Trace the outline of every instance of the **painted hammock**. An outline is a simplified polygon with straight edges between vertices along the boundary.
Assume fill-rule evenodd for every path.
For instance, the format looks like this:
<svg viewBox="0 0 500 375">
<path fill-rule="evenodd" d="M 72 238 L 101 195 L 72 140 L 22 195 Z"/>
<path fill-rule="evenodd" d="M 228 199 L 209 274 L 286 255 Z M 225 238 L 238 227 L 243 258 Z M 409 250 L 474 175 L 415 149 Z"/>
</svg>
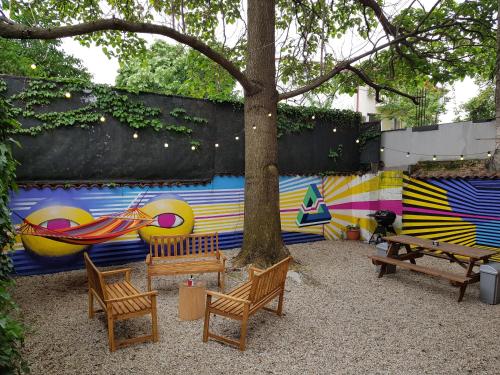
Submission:
<svg viewBox="0 0 500 375">
<path fill-rule="evenodd" d="M 110 215 L 103 216 L 91 222 L 77 226 L 54 230 L 38 225 L 32 223 L 23 218 L 23 223 L 18 230 L 18 234 L 38 236 L 61 242 L 80 245 L 90 245 L 105 242 L 128 233 L 139 229 L 152 223 L 154 219 L 142 211 L 138 208 L 132 208 L 122 212 Z"/>
</svg>

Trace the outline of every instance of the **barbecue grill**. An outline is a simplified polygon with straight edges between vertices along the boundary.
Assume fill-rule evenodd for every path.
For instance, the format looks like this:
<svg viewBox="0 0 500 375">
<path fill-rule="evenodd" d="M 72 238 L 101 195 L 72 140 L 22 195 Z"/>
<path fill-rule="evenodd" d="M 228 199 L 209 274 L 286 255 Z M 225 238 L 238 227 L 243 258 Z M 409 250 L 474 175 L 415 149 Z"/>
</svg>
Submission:
<svg viewBox="0 0 500 375">
<path fill-rule="evenodd" d="M 384 210 L 379 210 L 374 213 L 369 214 L 366 216 L 372 217 L 376 220 L 377 226 L 374 232 L 370 238 L 368 244 L 373 242 L 376 244 L 382 242 L 382 237 L 387 235 L 388 232 L 393 232 L 391 233 L 396 234 L 392 224 L 393 224 L 396 218 L 396 214 L 392 211 Z"/>
</svg>

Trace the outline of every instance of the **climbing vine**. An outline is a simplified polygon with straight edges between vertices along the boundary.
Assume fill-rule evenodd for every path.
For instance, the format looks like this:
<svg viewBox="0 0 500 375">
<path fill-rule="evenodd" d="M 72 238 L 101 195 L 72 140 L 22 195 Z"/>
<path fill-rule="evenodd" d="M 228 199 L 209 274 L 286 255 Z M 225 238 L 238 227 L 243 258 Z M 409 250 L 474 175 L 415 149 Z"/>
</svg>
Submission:
<svg viewBox="0 0 500 375">
<path fill-rule="evenodd" d="M 185 125 L 165 123 L 161 118 L 161 109 L 148 106 L 141 102 L 134 100 L 128 95 L 106 85 L 94 84 L 84 81 L 54 80 L 34 80 L 29 81 L 24 89 L 8 98 L 8 103 L 13 105 L 9 113 L 13 116 L 37 121 L 37 125 L 29 127 L 16 129 L 14 133 L 35 136 L 44 131 L 65 127 L 73 127 L 88 128 L 93 125 L 106 121 L 106 116 L 111 116 L 121 123 L 135 129 L 152 128 L 157 131 L 167 131 L 181 134 L 190 135 L 193 131 L 187 124 L 208 124 L 207 120 L 203 118 L 189 115 L 183 108 L 176 108 L 169 114 L 174 118 L 183 121 Z M 67 100 L 74 96 L 78 96 L 84 105 L 74 109 L 46 112 L 40 111 L 40 107 L 59 103 L 56 101 Z M 0 92 L 6 91 L 7 87 L 6 82 L 0 79 Z"/>
<path fill-rule="evenodd" d="M 21 350 L 24 340 L 24 326 L 16 318 L 18 310 L 8 290 L 13 287 L 14 283 L 10 276 L 12 269 L 11 260 L 7 252 L 12 248 L 14 241 L 14 231 L 11 221 L 8 205 L 10 189 L 16 189 L 15 176 L 16 162 L 13 157 L 11 148 L 19 146 L 16 141 L 10 137 L 10 133 L 20 128 L 20 124 L 11 117 L 11 108 L 1 94 L 0 97 L 0 216 L 0 374 L 14 374 L 29 371 L 28 367 L 21 355 Z M 4 91 L 2 83 L 0 81 L 0 93 Z"/>
</svg>

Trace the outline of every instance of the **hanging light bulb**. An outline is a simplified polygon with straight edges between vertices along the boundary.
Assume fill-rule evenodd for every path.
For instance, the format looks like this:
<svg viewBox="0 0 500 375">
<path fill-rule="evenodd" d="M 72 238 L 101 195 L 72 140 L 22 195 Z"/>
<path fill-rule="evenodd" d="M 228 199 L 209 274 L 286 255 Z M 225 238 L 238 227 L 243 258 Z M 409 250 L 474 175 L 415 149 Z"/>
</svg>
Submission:
<svg viewBox="0 0 500 375">
<path fill-rule="evenodd" d="M 337 128 L 333 128 L 333 132 L 337 132 Z"/>
<path fill-rule="evenodd" d="M 251 129 L 256 130 L 257 127 L 255 125 L 251 127 L 253 128 Z"/>
<path fill-rule="evenodd" d="M 432 160 L 435 161 L 436 161 L 437 158 L 436 155 L 433 155 Z"/>
<path fill-rule="evenodd" d="M 100 119 L 101 122 L 105 122 L 106 120 L 107 119 L 103 116 L 101 116 Z"/>
<path fill-rule="evenodd" d="M 167 148 L 169 147 L 169 144 L 168 143 L 164 143 L 164 147 Z"/>
<path fill-rule="evenodd" d="M 382 146 L 380 149 L 380 152 L 384 152 L 385 150 L 384 146 L 383 148 Z"/>
<path fill-rule="evenodd" d="M 217 143 L 215 143 L 215 148 L 218 148 L 219 146 L 219 144 Z"/>
<path fill-rule="evenodd" d="M 361 142 L 359 141 L 361 140 L 357 139 L 354 141 L 358 144 Z"/>
<path fill-rule="evenodd" d="M 272 117 L 272 113 L 268 113 L 268 117 Z"/>
<path fill-rule="evenodd" d="M 36 63 L 35 65 L 34 63 L 30 65 L 31 69 L 35 70 L 37 68 Z"/>
<path fill-rule="evenodd" d="M 192 151 L 195 151 L 196 150 L 196 146 L 194 145 L 192 145 L 191 148 Z"/>
<path fill-rule="evenodd" d="M 136 132 L 134 132 L 133 137 L 135 139 L 139 138 L 138 137 L 138 133 Z"/>
<path fill-rule="evenodd" d="M 464 160 L 464 156 L 462 155 L 460 155 L 460 160 Z"/>
<path fill-rule="evenodd" d="M 235 140 L 238 141 L 239 140 L 239 136 L 235 136 Z"/>
<path fill-rule="evenodd" d="M 64 94 L 66 98 L 69 98 L 67 99 L 71 98 L 71 93 L 69 92 L 65 92 L 65 94 Z"/>
<path fill-rule="evenodd" d="M 406 155 L 406 157 L 410 157 L 410 152 L 407 152 Z"/>
<path fill-rule="evenodd" d="M 491 151 L 488 151 L 487 154 L 488 157 L 491 157 L 492 156 Z"/>
<path fill-rule="evenodd" d="M 315 115 L 312 115 L 311 119 L 314 120 L 315 120 Z"/>
</svg>

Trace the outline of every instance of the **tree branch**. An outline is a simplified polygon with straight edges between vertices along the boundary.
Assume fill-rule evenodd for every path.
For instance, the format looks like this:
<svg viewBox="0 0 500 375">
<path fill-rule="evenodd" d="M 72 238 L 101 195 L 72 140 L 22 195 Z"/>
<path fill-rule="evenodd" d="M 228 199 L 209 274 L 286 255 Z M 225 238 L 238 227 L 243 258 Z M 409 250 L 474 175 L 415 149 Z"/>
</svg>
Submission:
<svg viewBox="0 0 500 375">
<path fill-rule="evenodd" d="M 43 39 L 43 40 L 77 36 L 97 32 L 111 30 L 163 35 L 175 40 L 180 43 L 187 45 L 203 54 L 221 66 L 242 85 L 247 95 L 254 95 L 259 89 L 257 85 L 253 84 L 243 72 L 231 61 L 195 37 L 181 33 L 172 28 L 166 26 L 154 24 L 128 21 L 113 18 L 111 19 L 100 19 L 95 21 L 72 25 L 48 28 L 30 27 L 18 24 L 11 24 L 2 19 L 3 22 L 0 21 L 0 37 L 12 39 Z"/>
<path fill-rule="evenodd" d="M 414 104 L 418 105 L 419 103 L 418 98 L 410 95 L 388 86 L 384 85 L 380 85 L 371 80 L 369 76 L 363 71 L 350 65 L 349 65 L 344 69 L 349 70 L 355 74 L 366 84 L 374 89 L 376 94 L 376 102 L 380 103 L 382 101 L 380 98 L 380 91 L 384 90 L 387 91 L 392 92 L 399 95 L 407 98 L 413 101 Z"/>
</svg>

